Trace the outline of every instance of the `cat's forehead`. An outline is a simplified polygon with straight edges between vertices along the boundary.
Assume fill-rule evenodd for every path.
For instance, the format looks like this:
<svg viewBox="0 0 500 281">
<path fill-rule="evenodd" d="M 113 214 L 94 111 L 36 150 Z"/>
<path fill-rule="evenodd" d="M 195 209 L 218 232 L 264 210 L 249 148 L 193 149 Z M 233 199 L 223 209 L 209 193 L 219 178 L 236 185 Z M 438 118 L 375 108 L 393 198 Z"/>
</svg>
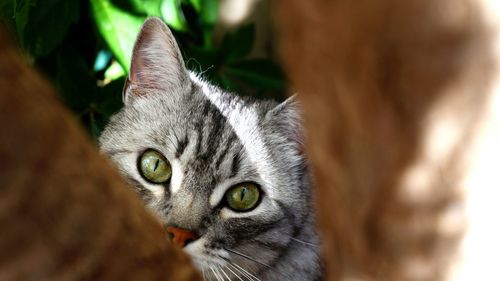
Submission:
<svg viewBox="0 0 500 281">
<path fill-rule="evenodd" d="M 169 122 L 176 122 L 172 124 L 186 128 L 192 125 L 198 124 L 209 118 L 220 117 L 225 117 L 218 122 L 226 122 L 227 112 L 232 111 L 240 111 L 244 107 L 253 111 L 258 111 L 258 107 L 256 102 L 250 99 L 244 99 L 236 95 L 227 93 L 216 87 L 212 86 L 197 77 L 189 87 L 174 90 L 170 92 L 162 92 L 153 90 L 143 97 L 138 98 L 132 105 L 132 109 L 125 109 L 129 115 L 136 115 L 134 119 L 153 123 L 156 121 Z"/>
</svg>

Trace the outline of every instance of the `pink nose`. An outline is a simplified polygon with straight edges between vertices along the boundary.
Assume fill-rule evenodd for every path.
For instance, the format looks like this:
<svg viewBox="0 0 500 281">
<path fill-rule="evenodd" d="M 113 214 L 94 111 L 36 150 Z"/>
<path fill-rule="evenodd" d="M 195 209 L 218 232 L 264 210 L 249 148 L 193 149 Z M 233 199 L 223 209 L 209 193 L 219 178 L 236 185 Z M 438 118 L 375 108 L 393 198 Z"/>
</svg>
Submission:
<svg viewBox="0 0 500 281">
<path fill-rule="evenodd" d="M 191 242 L 197 239 L 197 238 L 196 234 L 191 231 L 176 227 L 171 226 L 167 226 L 166 230 L 171 236 L 171 242 L 175 245 L 182 248 L 190 242 Z"/>
</svg>

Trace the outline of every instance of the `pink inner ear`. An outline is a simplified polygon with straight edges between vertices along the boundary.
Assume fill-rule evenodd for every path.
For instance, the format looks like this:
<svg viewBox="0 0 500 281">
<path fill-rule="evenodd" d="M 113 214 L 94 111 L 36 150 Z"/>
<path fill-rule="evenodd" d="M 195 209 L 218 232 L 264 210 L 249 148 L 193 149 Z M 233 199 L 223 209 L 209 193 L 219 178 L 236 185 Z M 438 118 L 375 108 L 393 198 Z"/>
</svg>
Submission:
<svg viewBox="0 0 500 281">
<path fill-rule="evenodd" d="M 163 73 L 161 65 L 163 61 L 169 59 L 165 57 L 168 53 L 168 46 L 161 40 L 166 40 L 163 36 L 161 30 L 149 30 L 145 27 L 140 33 L 133 52 L 132 63 L 130 71 L 130 79 L 132 83 L 138 86 L 150 88 L 161 88 L 162 75 L 168 75 L 167 73 Z M 155 57 L 158 61 L 154 61 Z"/>
<path fill-rule="evenodd" d="M 166 25 L 160 20 L 156 18 L 149 18 L 144 24 L 139 34 L 134 47 L 129 77 L 130 84 L 134 86 L 134 89 L 139 88 L 156 89 L 167 90 L 173 87 L 177 87 L 181 86 L 187 75 L 182 57 L 172 34 Z"/>
<path fill-rule="evenodd" d="M 160 88 L 160 85 L 156 85 L 161 81 L 161 77 L 156 77 L 162 75 L 159 73 L 154 73 L 155 67 L 148 57 L 148 55 L 152 56 L 152 54 L 147 54 L 141 48 L 134 53 L 132 60 L 132 65 L 130 71 L 130 79 L 133 84 L 143 87 L 154 88 Z"/>
<path fill-rule="evenodd" d="M 144 67 L 144 66 L 139 56 L 135 56 L 135 54 L 132 59 L 129 76 L 130 82 L 137 82 L 141 80 L 141 79 L 142 78 L 138 77 L 140 72 L 139 69 L 143 69 Z"/>
</svg>

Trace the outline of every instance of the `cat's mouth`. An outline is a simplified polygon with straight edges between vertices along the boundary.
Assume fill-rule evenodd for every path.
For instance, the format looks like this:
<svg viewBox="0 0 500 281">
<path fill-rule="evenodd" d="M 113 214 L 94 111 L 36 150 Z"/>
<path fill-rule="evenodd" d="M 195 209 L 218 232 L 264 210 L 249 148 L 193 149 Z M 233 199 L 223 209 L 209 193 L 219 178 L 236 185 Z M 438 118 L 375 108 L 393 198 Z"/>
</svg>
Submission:
<svg viewBox="0 0 500 281">
<path fill-rule="evenodd" d="M 216 249 L 207 247 L 206 240 L 202 238 L 197 240 L 190 243 L 183 248 L 183 251 L 190 257 L 193 264 L 199 271 L 207 270 L 211 270 L 211 268 L 225 266 L 228 262 L 229 256 L 228 252 L 222 249 Z"/>
<path fill-rule="evenodd" d="M 217 258 L 212 258 L 200 257 L 196 256 L 198 257 L 191 257 L 191 260 L 194 267 L 200 272 L 201 272 L 213 269 L 211 268 L 225 267 L 227 263 L 223 260 L 222 259 L 218 260 Z"/>
<path fill-rule="evenodd" d="M 200 273 L 204 280 L 260 280 L 257 276 L 255 269 L 248 268 L 247 266 L 231 259 L 229 251 L 223 248 L 216 249 L 208 247 L 206 241 L 198 239 L 184 247 L 184 252 L 190 256 L 193 265 Z"/>
</svg>

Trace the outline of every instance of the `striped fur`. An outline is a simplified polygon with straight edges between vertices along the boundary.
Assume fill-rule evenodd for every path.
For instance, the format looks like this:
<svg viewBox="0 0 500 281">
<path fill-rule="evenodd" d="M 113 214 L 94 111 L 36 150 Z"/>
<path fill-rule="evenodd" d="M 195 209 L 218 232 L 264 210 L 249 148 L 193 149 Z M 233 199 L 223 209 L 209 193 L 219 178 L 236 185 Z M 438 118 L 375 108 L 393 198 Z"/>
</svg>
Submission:
<svg viewBox="0 0 500 281">
<path fill-rule="evenodd" d="M 271 101 L 259 101 L 241 97 L 225 92 L 185 69 L 178 48 L 168 28 L 157 19 L 149 19 L 145 24 L 134 49 L 133 61 L 153 61 L 155 65 L 144 63 L 132 63 L 131 76 L 125 88 L 125 107 L 111 119 L 100 139 L 101 148 L 115 163 L 136 189 L 145 202 L 157 215 L 165 225 L 173 225 L 194 231 L 200 238 L 183 248 L 192 258 L 195 265 L 207 279 L 256 280 L 252 275 L 261 280 L 319 280 L 321 276 L 317 235 L 315 231 L 309 178 L 304 159 L 300 153 L 301 141 L 299 116 L 294 102 L 290 99 L 281 104 Z M 161 151 L 173 166 L 172 180 L 166 185 L 155 185 L 143 179 L 137 168 L 138 157 L 148 148 Z M 257 182 L 265 192 L 259 205 L 249 212 L 234 212 L 221 203 L 226 190 L 235 184 L 248 181 Z M 155 77 L 154 87 L 148 87 L 149 81 L 140 77 Z"/>
</svg>

